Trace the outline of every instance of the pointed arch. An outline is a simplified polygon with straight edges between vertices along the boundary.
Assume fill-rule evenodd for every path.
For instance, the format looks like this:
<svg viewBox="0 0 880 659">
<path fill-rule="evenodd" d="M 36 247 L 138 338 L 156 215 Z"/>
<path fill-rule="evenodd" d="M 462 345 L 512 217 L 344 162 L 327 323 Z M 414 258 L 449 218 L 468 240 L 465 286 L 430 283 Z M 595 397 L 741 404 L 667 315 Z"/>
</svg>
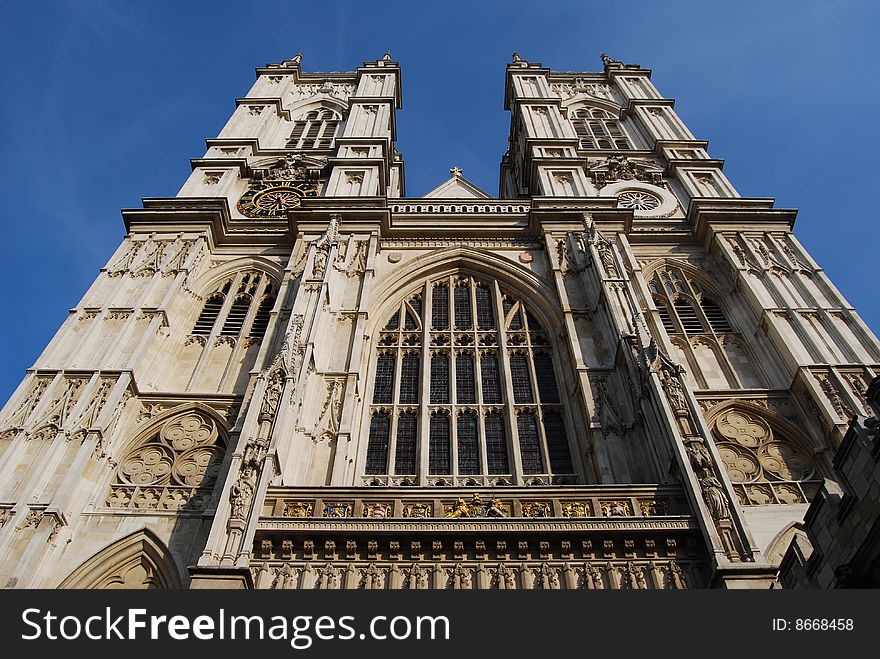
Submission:
<svg viewBox="0 0 880 659">
<path fill-rule="evenodd" d="M 250 270 L 258 272 L 268 277 L 277 288 L 283 276 L 283 267 L 267 258 L 259 256 L 251 256 L 230 260 L 210 269 L 195 279 L 191 285 L 191 289 L 198 295 L 203 297 L 209 295 L 222 286 L 225 281 L 231 279 L 240 272 L 244 272 Z"/>
<path fill-rule="evenodd" d="M 805 526 L 802 521 L 796 521 L 789 524 L 779 531 L 763 550 L 765 560 L 769 563 L 777 565 L 782 561 L 782 559 L 792 542 L 796 542 L 807 555 L 811 552 L 812 548 Z"/>
<path fill-rule="evenodd" d="M 319 110 L 327 107 L 337 112 L 340 116 L 344 117 L 349 109 L 349 105 L 343 100 L 327 94 L 320 94 L 297 101 L 291 104 L 288 108 L 291 117 L 294 118 L 307 114 L 310 110 Z"/>
<path fill-rule="evenodd" d="M 86 560 L 58 585 L 59 589 L 179 589 L 183 587 L 180 570 L 171 552 L 162 540 L 149 528 L 145 527 L 115 541 Z"/>
<path fill-rule="evenodd" d="M 544 327 L 552 330 L 563 325 L 563 318 L 559 304 L 553 304 L 558 300 L 556 290 L 533 272 L 497 254 L 471 247 L 453 247 L 436 250 L 416 258 L 395 270 L 380 283 L 370 297 L 377 302 L 368 309 L 368 333 L 381 329 L 381 325 L 400 303 L 421 280 L 444 276 L 456 271 L 474 276 L 495 279 L 522 300 L 526 301 Z"/>
<path fill-rule="evenodd" d="M 372 336 L 372 349 L 365 353 L 366 390 L 372 392 L 363 409 L 362 427 L 371 429 L 359 451 L 357 472 L 368 483 L 378 474 L 393 483 L 414 476 L 424 485 L 489 483 L 499 475 L 510 481 L 548 484 L 577 481 L 587 477 L 582 468 L 577 429 L 583 425 L 568 393 L 578 386 L 574 373 L 565 368 L 568 347 L 559 334 L 563 325 L 554 289 L 531 272 L 502 257 L 473 248 L 455 247 L 417 257 L 391 274 L 373 294 L 375 304 L 370 308 L 367 333 Z"/>
<path fill-rule="evenodd" d="M 562 102 L 561 106 L 566 112 L 569 118 L 571 117 L 573 112 L 584 109 L 600 108 L 619 118 L 623 116 L 624 108 L 611 101 L 597 97 L 584 93 L 580 93 Z"/>
</svg>

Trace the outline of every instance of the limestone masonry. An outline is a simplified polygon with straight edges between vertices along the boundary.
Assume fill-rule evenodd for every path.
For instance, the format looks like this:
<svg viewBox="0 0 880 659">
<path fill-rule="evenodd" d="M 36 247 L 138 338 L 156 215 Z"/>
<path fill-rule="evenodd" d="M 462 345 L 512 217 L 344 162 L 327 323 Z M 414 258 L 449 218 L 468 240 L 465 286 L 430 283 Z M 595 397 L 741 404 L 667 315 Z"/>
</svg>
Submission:
<svg viewBox="0 0 880 659">
<path fill-rule="evenodd" d="M 257 69 L 257 78 L 174 198 L 145 198 L 143 208 L 122 210 L 127 236 L 0 413 L 0 585 L 11 588 L 644 589 L 879 586 L 880 344 L 792 233 L 796 211 L 774 208 L 773 199 L 742 198 L 714 159 L 651 82 L 651 71 L 602 56 L 602 72 L 556 72 L 515 55 L 507 66 L 504 104 L 513 116 L 496 198 L 469 182 L 459 168 L 423 198 L 406 198 L 403 156 L 394 148 L 402 79 L 399 66 L 388 54 L 347 73 L 303 72 L 300 57 Z"/>
</svg>

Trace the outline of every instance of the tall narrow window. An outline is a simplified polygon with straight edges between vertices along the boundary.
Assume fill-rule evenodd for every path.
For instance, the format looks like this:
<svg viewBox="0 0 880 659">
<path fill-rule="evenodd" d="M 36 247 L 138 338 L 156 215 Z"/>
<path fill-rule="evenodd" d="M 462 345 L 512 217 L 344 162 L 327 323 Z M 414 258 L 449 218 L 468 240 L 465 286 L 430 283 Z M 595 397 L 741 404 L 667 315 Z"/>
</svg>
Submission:
<svg viewBox="0 0 880 659">
<path fill-rule="evenodd" d="M 237 336 L 241 332 L 252 300 L 248 297 L 239 297 L 233 303 L 230 308 L 229 312 L 221 330 L 220 334 L 224 336 Z"/>
<path fill-rule="evenodd" d="M 271 311 L 275 303 L 275 297 L 264 297 L 258 308 L 251 327 L 250 336 L 256 338 L 262 338 L 265 334 L 269 323 Z"/>
<path fill-rule="evenodd" d="M 657 302 L 656 304 L 659 317 L 664 328 L 667 332 L 671 334 L 676 332 L 676 328 L 671 318 L 669 310 L 665 303 Z"/>
<path fill-rule="evenodd" d="M 534 402 L 528 362 L 527 357 L 520 353 L 515 353 L 510 356 L 510 366 L 514 398 L 514 402 L 519 404 L 532 403 Z"/>
<path fill-rule="evenodd" d="M 419 329 L 419 324 L 417 319 L 419 319 L 421 315 L 421 297 L 417 297 L 410 300 L 409 308 L 405 308 L 405 314 L 404 329 L 407 331 L 414 331 Z"/>
<path fill-rule="evenodd" d="M 686 378 L 691 385 L 699 389 L 729 389 L 762 387 L 769 384 L 762 371 L 763 360 L 753 353 L 753 346 L 736 332 L 736 328 L 724 311 L 722 304 L 735 304 L 736 297 L 723 296 L 714 286 L 711 279 L 673 263 L 664 263 L 654 271 L 647 283 L 658 312 L 658 318 L 663 328 L 669 335 L 681 361 L 690 365 Z"/>
<path fill-rule="evenodd" d="M 417 422 L 416 415 L 406 411 L 399 416 L 397 424 L 397 429 L 395 453 L 395 474 L 415 474 L 417 461 L 416 450 L 416 432 Z"/>
<path fill-rule="evenodd" d="M 733 332 L 731 327 L 719 306 L 713 300 L 706 298 L 702 298 L 700 302 L 701 307 L 713 331 L 717 334 L 728 333 Z"/>
<path fill-rule="evenodd" d="M 502 403 L 501 386 L 498 361 L 496 356 L 491 353 L 484 353 L 481 357 L 480 361 L 481 365 L 481 379 L 483 398 L 483 402 L 491 404 Z"/>
<path fill-rule="evenodd" d="M 373 402 L 379 404 L 386 404 L 392 402 L 393 388 L 393 381 L 395 366 L 395 356 L 392 354 L 381 354 L 378 358 L 377 363 L 376 376 L 374 385 Z"/>
<path fill-rule="evenodd" d="M 485 430 L 487 461 L 487 465 L 488 473 L 493 475 L 510 473 L 507 446 L 504 427 L 504 422 L 502 416 L 497 413 L 491 413 L 486 415 L 484 424 Z"/>
<path fill-rule="evenodd" d="M 402 404 L 418 404 L 418 398 L 419 366 L 420 360 L 418 355 L 413 353 L 408 353 L 403 358 L 401 368 L 401 372 L 399 402 Z"/>
<path fill-rule="evenodd" d="M 494 328 L 495 323 L 494 318 L 494 313 L 490 291 L 488 287 L 484 285 L 480 285 L 476 287 L 477 324 L 479 329 L 484 330 Z"/>
<path fill-rule="evenodd" d="M 435 330 L 444 330 L 448 329 L 449 321 L 448 293 L 448 288 L 446 284 L 436 284 L 433 289 L 432 294 L 432 320 L 431 327 Z"/>
<path fill-rule="evenodd" d="M 454 299 L 455 327 L 461 330 L 472 328 L 472 316 L 470 302 L 470 289 L 465 285 L 459 285 L 455 286 Z"/>
<path fill-rule="evenodd" d="M 222 293 L 216 293 L 207 299 L 201 313 L 196 322 L 191 333 L 197 335 L 209 335 L 221 311 L 225 297 Z"/>
<path fill-rule="evenodd" d="M 553 366 L 552 359 L 548 354 L 542 353 L 535 353 L 534 360 L 538 390 L 541 403 L 559 403 L 559 398 Z"/>
<path fill-rule="evenodd" d="M 464 412 L 458 417 L 457 430 L 458 470 L 459 474 L 468 475 L 474 475 L 481 473 L 480 462 L 480 454 L 477 430 L 477 418 L 475 412 Z"/>
<path fill-rule="evenodd" d="M 387 466 L 390 430 L 390 415 L 386 412 L 377 412 L 372 415 L 369 432 L 365 470 L 366 474 L 386 474 Z"/>
<path fill-rule="evenodd" d="M 449 417 L 445 414 L 435 414 L 431 416 L 429 434 L 429 474 L 452 474 L 451 463 L 450 430 Z"/>
<path fill-rule="evenodd" d="M 554 473 L 563 474 L 570 474 L 574 471 L 562 414 L 556 411 L 544 411 L 544 428 L 551 469 Z"/>
<path fill-rule="evenodd" d="M 675 310 L 686 334 L 698 334 L 703 332 L 703 326 L 699 319 L 693 306 L 689 301 L 679 298 L 674 303 Z"/>
<path fill-rule="evenodd" d="M 249 337 L 253 339 L 262 339 L 266 333 L 271 319 L 271 312 L 275 302 L 273 282 L 261 273 L 249 271 L 239 273 L 226 282 L 220 289 L 208 296 L 199 316 L 192 329 L 191 334 L 207 336 L 216 331 L 222 336 L 237 337 Z M 235 291 L 235 297 L 224 317 L 223 310 L 225 301 L 231 290 Z M 248 325 L 248 318 L 252 313 L 252 319 Z"/>
<path fill-rule="evenodd" d="M 432 356 L 431 361 L 431 378 L 430 401 L 433 404 L 445 404 L 449 403 L 449 356 L 445 353 L 439 353 Z"/>
<path fill-rule="evenodd" d="M 535 417 L 529 413 L 525 413 L 517 415 L 517 423 L 518 435 L 523 472 L 526 474 L 536 474 L 544 472 L 540 441 L 538 434 L 537 423 Z"/>
<path fill-rule="evenodd" d="M 476 403 L 476 392 L 474 378 L 474 363 L 473 356 L 469 354 L 459 353 L 456 357 L 456 402 L 459 404 L 469 404 Z"/>
</svg>

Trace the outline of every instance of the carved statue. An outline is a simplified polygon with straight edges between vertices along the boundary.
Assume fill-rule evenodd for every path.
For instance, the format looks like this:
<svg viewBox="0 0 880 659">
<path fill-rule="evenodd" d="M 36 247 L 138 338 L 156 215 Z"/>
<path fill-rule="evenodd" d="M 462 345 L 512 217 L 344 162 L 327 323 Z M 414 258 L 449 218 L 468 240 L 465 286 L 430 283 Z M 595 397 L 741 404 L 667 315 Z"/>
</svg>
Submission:
<svg viewBox="0 0 880 659">
<path fill-rule="evenodd" d="M 682 385 L 676 376 L 668 369 L 664 368 L 662 371 L 662 385 L 673 411 L 679 414 L 688 414 L 687 400 Z"/>
<path fill-rule="evenodd" d="M 498 499 L 493 497 L 490 502 L 489 506 L 486 511 L 486 517 L 505 517 L 506 515 L 502 502 Z"/>
<path fill-rule="evenodd" d="M 459 497 L 456 501 L 452 510 L 445 516 L 448 518 L 459 518 L 470 517 L 470 511 L 467 504 L 463 498 Z"/>
<path fill-rule="evenodd" d="M 730 509 L 722 485 L 714 475 L 709 471 L 705 471 L 699 480 L 700 485 L 703 492 L 704 499 L 711 515 L 715 521 L 722 521 L 730 519 Z"/>
<path fill-rule="evenodd" d="M 695 470 L 700 471 L 710 469 L 712 465 L 711 457 L 706 446 L 701 438 L 696 440 L 689 442 L 686 447 L 691 463 Z"/>
</svg>

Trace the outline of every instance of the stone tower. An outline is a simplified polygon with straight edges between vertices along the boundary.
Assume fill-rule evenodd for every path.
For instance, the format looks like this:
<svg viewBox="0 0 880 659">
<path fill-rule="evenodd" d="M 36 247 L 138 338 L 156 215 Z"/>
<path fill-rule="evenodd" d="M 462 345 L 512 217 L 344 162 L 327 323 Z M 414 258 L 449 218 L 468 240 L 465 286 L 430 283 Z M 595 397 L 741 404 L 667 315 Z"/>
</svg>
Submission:
<svg viewBox="0 0 880 659">
<path fill-rule="evenodd" d="M 465 180 L 460 169 L 422 199 L 405 197 L 403 159 L 395 147 L 395 113 L 401 105 L 400 67 L 388 54 L 349 73 L 304 73 L 300 57 L 265 67 L 174 198 L 144 199 L 143 208 L 122 211 L 128 235 L 0 413 L 0 582 L 8 587 L 507 588 L 672 588 L 769 586 L 792 539 L 810 551 L 802 520 L 813 495 L 837 491 L 831 461 L 853 415 L 869 413 L 864 392 L 880 366 L 879 343 L 791 233 L 796 212 L 775 208 L 771 199 L 743 198 L 651 81 L 651 71 L 604 57 L 601 73 L 558 73 L 515 56 L 506 69 L 505 105 L 512 113 L 509 150 L 502 158 L 498 199 Z"/>
</svg>

